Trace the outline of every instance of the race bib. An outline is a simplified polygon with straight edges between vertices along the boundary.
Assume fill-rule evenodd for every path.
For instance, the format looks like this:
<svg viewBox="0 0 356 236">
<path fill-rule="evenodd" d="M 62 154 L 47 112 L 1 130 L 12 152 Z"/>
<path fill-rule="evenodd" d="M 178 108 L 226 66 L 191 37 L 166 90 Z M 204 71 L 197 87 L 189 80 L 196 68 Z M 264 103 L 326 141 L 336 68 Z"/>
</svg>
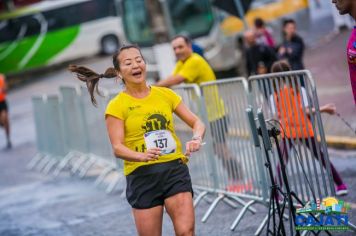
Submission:
<svg viewBox="0 0 356 236">
<path fill-rule="evenodd" d="M 166 130 L 155 130 L 157 131 L 152 131 L 144 134 L 144 138 L 146 146 L 147 149 L 154 148 L 160 148 L 161 150 L 161 154 L 163 155 L 167 154 L 174 153 L 176 149 L 176 143 L 170 131 Z"/>
</svg>

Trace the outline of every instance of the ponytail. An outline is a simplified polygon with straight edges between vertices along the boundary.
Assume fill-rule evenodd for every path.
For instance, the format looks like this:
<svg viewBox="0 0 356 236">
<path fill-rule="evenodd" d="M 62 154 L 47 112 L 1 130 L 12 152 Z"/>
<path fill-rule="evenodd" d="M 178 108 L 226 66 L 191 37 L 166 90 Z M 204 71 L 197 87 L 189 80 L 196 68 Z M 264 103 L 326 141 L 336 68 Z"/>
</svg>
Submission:
<svg viewBox="0 0 356 236">
<path fill-rule="evenodd" d="M 115 78 L 117 77 L 117 73 L 116 69 L 112 68 L 113 67 L 107 69 L 104 74 L 99 74 L 90 69 L 86 67 L 74 65 L 69 65 L 68 70 L 72 72 L 76 73 L 76 77 L 80 80 L 86 83 L 86 85 L 91 97 L 91 101 L 94 106 L 98 105 L 97 104 L 94 94 L 94 90 L 95 90 L 97 94 L 101 95 L 98 89 L 98 83 L 101 78 Z"/>
<path fill-rule="evenodd" d="M 80 80 L 86 83 L 89 92 L 91 97 L 91 101 L 95 107 L 97 105 L 94 94 L 94 89 L 97 93 L 97 94 L 101 95 L 98 89 L 98 83 L 101 78 L 116 78 L 117 76 L 117 72 L 120 71 L 120 65 L 118 57 L 122 51 L 127 49 L 134 48 L 138 50 L 144 61 L 141 51 L 139 47 L 135 45 L 123 45 L 117 52 L 113 54 L 113 62 L 114 68 L 111 68 L 113 67 L 107 69 L 104 74 L 99 74 L 92 70 L 86 67 L 74 65 L 69 65 L 68 70 L 72 72 L 76 73 L 76 77 Z M 122 78 L 122 79 L 125 84 L 124 78 Z"/>
</svg>

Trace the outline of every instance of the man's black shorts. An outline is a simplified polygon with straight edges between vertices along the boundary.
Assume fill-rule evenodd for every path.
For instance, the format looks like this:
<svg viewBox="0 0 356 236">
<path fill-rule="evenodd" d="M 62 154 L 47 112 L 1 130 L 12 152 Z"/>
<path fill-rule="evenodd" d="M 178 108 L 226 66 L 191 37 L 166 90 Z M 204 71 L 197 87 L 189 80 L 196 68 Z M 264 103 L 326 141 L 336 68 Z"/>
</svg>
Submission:
<svg viewBox="0 0 356 236">
<path fill-rule="evenodd" d="M 193 196 L 192 184 L 188 168 L 180 159 L 169 162 L 154 164 L 139 167 L 127 176 L 126 177 L 127 182 L 126 195 L 128 201 L 131 206 L 136 209 L 148 209 L 159 205 L 163 205 L 165 199 L 178 193 L 185 192 L 191 192 Z"/>
<path fill-rule="evenodd" d="M 7 111 L 8 111 L 8 106 L 6 100 L 2 101 L 0 103 L 0 112 L 4 110 Z"/>
<path fill-rule="evenodd" d="M 225 143 L 226 141 L 226 135 L 228 131 L 228 118 L 225 116 L 221 118 L 216 120 L 209 123 L 212 137 L 214 142 L 219 143 Z"/>
</svg>

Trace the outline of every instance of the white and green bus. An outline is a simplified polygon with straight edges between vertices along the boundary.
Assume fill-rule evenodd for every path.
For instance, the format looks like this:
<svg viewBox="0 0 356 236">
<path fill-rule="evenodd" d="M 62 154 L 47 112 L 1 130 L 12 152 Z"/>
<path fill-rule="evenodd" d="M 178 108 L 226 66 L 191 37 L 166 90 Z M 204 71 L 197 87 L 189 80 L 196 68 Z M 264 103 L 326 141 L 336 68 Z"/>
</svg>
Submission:
<svg viewBox="0 0 356 236">
<path fill-rule="evenodd" d="M 114 0 L 46 0 L 35 4 L 20 8 L 12 12 L 6 12 L 0 13 L 0 73 L 12 74 L 42 67 L 59 63 L 78 58 L 94 55 L 98 53 L 111 54 L 117 50 L 123 39 L 123 31 L 121 25 L 121 20 L 117 13 L 117 6 Z"/>
</svg>

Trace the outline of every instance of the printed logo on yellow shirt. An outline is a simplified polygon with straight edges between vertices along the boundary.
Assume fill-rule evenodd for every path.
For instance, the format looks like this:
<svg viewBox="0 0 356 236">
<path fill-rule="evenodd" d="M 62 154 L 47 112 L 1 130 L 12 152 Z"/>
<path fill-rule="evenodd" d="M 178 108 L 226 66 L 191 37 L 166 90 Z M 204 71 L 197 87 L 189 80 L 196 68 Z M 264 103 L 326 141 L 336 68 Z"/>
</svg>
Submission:
<svg viewBox="0 0 356 236">
<path fill-rule="evenodd" d="M 167 119 L 165 115 L 159 112 L 153 114 L 152 113 L 148 114 L 144 119 L 144 124 L 142 127 L 145 131 L 146 133 L 149 132 L 157 130 L 167 130 L 170 123 L 170 120 Z"/>
</svg>

